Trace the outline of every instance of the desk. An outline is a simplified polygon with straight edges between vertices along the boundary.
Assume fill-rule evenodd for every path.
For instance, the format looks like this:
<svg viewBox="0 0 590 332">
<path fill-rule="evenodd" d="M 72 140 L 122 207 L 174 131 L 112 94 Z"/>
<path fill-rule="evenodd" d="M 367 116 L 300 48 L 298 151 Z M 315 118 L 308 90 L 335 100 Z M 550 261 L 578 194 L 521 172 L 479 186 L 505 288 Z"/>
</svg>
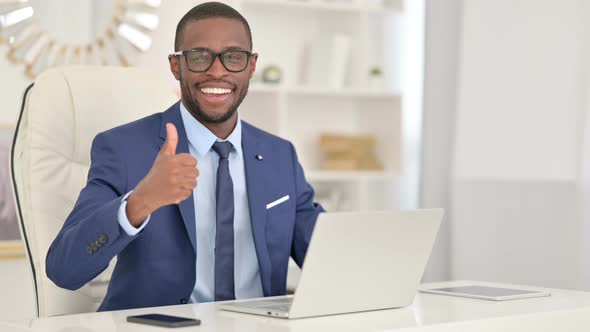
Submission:
<svg viewBox="0 0 590 332">
<path fill-rule="evenodd" d="M 590 331 L 590 293 L 586 292 L 554 289 L 548 289 L 552 295 L 547 297 L 498 302 L 438 295 L 418 293 L 412 305 L 405 308 L 292 320 L 251 315 L 218 310 L 216 303 L 182 305 L 154 308 L 82 314 L 36 319 L 23 322 L 0 323 L 0 331 L 7 332 L 41 331 L 48 332 L 100 332 L 123 331 L 127 332 L 150 331 L 268 331 L 290 332 L 335 331 L 430 331 L 434 332 L 463 331 Z M 198 318 L 202 320 L 202 325 L 198 327 L 190 327 L 171 330 L 157 327 L 127 323 L 126 316 L 147 313 L 159 313 Z M 464 285 L 465 281 L 434 283 L 424 285 L 430 287 L 443 287 Z M 491 284 L 497 286 L 513 286 L 515 285 Z"/>
</svg>

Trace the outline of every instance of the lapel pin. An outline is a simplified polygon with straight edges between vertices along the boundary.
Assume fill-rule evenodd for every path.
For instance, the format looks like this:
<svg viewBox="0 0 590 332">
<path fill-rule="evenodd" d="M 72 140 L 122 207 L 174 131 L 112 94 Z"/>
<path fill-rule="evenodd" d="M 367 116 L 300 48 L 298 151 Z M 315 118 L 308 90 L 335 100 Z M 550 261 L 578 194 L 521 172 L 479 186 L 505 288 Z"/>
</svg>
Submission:
<svg viewBox="0 0 590 332">
<path fill-rule="evenodd" d="M 256 154 L 256 159 L 260 161 L 261 160 L 263 160 L 263 156 L 258 154 L 257 156 Z"/>
</svg>

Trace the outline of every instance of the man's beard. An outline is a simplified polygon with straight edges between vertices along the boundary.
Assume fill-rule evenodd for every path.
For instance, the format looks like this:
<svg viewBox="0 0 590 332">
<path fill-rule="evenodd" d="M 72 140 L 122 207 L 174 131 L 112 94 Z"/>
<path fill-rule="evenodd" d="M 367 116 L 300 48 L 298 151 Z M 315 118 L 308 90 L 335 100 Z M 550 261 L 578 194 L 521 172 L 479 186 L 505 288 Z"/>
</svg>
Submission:
<svg viewBox="0 0 590 332">
<path fill-rule="evenodd" d="M 249 85 L 249 81 L 248 80 L 241 90 L 238 99 L 229 107 L 227 111 L 220 116 L 214 117 L 203 111 L 203 109 L 198 101 L 192 94 L 189 87 L 180 76 L 181 93 L 182 99 L 187 109 L 196 119 L 208 124 L 218 124 L 223 123 L 230 119 L 235 113 L 245 97 L 247 93 Z"/>
</svg>

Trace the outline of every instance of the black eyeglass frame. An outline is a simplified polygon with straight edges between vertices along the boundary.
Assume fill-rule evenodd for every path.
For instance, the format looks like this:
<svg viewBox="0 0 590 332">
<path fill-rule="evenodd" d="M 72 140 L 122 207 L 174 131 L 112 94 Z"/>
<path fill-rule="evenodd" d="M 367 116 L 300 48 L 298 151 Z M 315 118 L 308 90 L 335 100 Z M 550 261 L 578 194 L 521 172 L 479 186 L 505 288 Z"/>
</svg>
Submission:
<svg viewBox="0 0 590 332">
<path fill-rule="evenodd" d="M 227 50 L 219 53 L 213 52 L 207 49 L 199 48 L 187 50 L 174 52 L 169 56 L 179 56 L 184 55 L 185 61 L 190 72 L 200 73 L 208 71 L 212 66 L 216 58 L 218 58 L 225 69 L 230 72 L 235 73 L 243 72 L 248 66 L 252 57 L 256 57 L 259 55 L 251 51 L 243 50 Z M 202 52 L 204 51 L 210 53 L 212 56 L 212 60 L 209 66 L 205 69 L 196 71 L 196 70 L 191 69 L 188 60 L 188 54 L 195 52 Z M 235 52 L 242 53 L 246 54 L 247 58 L 246 64 L 243 69 L 239 70 L 230 70 L 226 65 L 223 59 L 222 55 L 230 52 Z"/>
</svg>

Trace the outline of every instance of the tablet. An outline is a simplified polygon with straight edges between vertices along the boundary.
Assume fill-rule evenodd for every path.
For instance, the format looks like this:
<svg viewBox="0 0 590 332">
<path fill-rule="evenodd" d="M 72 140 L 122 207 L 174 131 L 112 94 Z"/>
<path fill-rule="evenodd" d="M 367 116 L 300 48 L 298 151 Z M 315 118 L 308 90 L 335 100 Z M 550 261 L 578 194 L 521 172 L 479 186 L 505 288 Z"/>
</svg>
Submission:
<svg viewBox="0 0 590 332">
<path fill-rule="evenodd" d="M 529 290 L 514 288 L 495 287 L 479 285 L 464 285 L 464 286 L 436 288 L 421 288 L 420 292 L 445 295 L 464 297 L 480 299 L 496 301 L 513 300 L 518 299 L 549 296 L 551 294 L 545 291 Z"/>
</svg>

